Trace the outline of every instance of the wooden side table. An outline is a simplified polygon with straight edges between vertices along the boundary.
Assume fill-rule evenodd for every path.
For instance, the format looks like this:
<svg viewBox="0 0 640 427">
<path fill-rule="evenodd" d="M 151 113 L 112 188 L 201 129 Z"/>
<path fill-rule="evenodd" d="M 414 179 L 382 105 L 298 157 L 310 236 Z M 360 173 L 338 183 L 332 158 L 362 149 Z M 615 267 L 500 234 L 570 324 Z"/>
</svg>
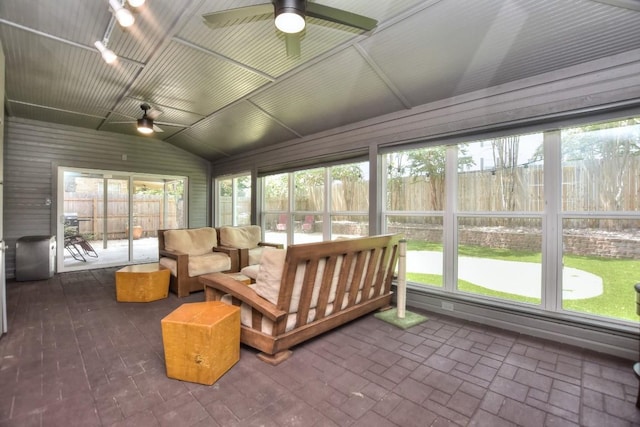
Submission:
<svg viewBox="0 0 640 427">
<path fill-rule="evenodd" d="M 116 298 L 118 302 L 148 302 L 157 300 L 167 298 L 168 294 L 170 277 L 170 270 L 165 268 L 157 263 L 150 263 L 148 264 L 132 265 L 124 267 L 115 273 L 116 291 Z"/>
<path fill-rule="evenodd" d="M 240 311 L 239 307 L 228 305 L 219 301 L 210 302 L 185 303 L 161 320 L 163 343 L 167 376 L 175 379 L 208 385 L 212 385 L 238 361 L 240 356 Z"/>
</svg>

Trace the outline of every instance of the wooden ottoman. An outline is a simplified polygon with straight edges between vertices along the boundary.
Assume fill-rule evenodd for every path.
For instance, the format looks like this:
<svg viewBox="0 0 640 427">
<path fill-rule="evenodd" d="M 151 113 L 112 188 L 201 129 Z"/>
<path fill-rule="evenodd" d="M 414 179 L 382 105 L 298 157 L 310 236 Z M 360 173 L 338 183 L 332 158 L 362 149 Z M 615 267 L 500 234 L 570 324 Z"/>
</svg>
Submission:
<svg viewBox="0 0 640 427">
<path fill-rule="evenodd" d="M 129 265 L 115 272 L 116 290 L 116 298 L 118 302 L 148 302 L 166 298 L 168 295 L 170 275 L 170 270 L 159 265 L 159 263 L 149 263 L 151 264 Z"/>
<path fill-rule="evenodd" d="M 188 303 L 182 305 L 161 320 L 162 332 L 167 376 L 175 379 L 208 385 L 212 385 L 238 361 L 240 356 L 240 311 L 239 307 L 228 305 L 219 301 Z"/>
</svg>

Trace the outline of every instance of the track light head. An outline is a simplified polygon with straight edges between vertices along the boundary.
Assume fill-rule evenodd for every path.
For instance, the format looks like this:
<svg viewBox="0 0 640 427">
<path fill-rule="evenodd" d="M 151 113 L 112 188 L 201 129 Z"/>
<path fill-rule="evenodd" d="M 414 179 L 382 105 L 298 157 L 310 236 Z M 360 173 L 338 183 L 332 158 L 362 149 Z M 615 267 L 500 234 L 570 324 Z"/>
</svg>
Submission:
<svg viewBox="0 0 640 427">
<path fill-rule="evenodd" d="M 102 41 L 96 41 L 94 44 L 98 50 L 101 54 L 103 59 L 107 64 L 111 64 L 115 62 L 116 61 L 118 57 L 117 56 L 112 50 L 108 49 Z"/>
<path fill-rule="evenodd" d="M 123 27 L 127 27 L 132 26 L 135 20 L 132 13 L 129 10 L 124 8 L 121 3 L 117 0 L 109 0 L 109 3 L 114 13 L 119 24 Z"/>
</svg>

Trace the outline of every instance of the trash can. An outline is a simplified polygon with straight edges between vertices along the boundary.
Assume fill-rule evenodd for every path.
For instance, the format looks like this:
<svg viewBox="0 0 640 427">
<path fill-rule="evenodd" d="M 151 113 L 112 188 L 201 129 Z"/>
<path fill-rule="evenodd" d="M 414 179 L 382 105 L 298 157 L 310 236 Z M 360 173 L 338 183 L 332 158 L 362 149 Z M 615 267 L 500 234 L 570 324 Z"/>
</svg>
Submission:
<svg viewBox="0 0 640 427">
<path fill-rule="evenodd" d="M 42 280 L 50 278 L 54 275 L 55 267 L 56 243 L 55 236 L 46 236 L 27 236 L 19 238 L 16 243 L 16 268 L 15 277 L 16 281 L 21 281 Z"/>
</svg>

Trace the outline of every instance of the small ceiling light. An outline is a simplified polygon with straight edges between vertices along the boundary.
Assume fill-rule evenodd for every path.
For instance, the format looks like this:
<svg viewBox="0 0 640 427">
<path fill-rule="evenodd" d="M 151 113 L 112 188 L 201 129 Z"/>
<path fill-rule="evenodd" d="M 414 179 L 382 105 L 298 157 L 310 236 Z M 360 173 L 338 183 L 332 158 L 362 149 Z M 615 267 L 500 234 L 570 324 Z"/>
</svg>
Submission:
<svg viewBox="0 0 640 427">
<path fill-rule="evenodd" d="M 134 18 L 132 14 L 129 10 L 124 8 L 121 3 L 117 0 L 109 0 L 109 3 L 117 19 L 119 24 L 123 27 L 127 27 L 131 26 L 134 22 Z"/>
<path fill-rule="evenodd" d="M 107 64 L 111 64 L 116 61 L 118 57 L 117 56 L 112 50 L 108 49 L 102 41 L 96 41 L 94 44 L 98 50 L 101 54 L 103 59 Z"/>
<path fill-rule="evenodd" d="M 128 0 L 129 5 L 132 7 L 136 8 L 142 6 L 145 2 L 145 0 Z"/>
<path fill-rule="evenodd" d="M 302 31 L 305 27 L 305 14 L 304 1 L 296 0 L 284 0 L 276 3 L 275 8 L 275 26 L 281 31 L 287 33 L 297 33 Z"/>
</svg>

